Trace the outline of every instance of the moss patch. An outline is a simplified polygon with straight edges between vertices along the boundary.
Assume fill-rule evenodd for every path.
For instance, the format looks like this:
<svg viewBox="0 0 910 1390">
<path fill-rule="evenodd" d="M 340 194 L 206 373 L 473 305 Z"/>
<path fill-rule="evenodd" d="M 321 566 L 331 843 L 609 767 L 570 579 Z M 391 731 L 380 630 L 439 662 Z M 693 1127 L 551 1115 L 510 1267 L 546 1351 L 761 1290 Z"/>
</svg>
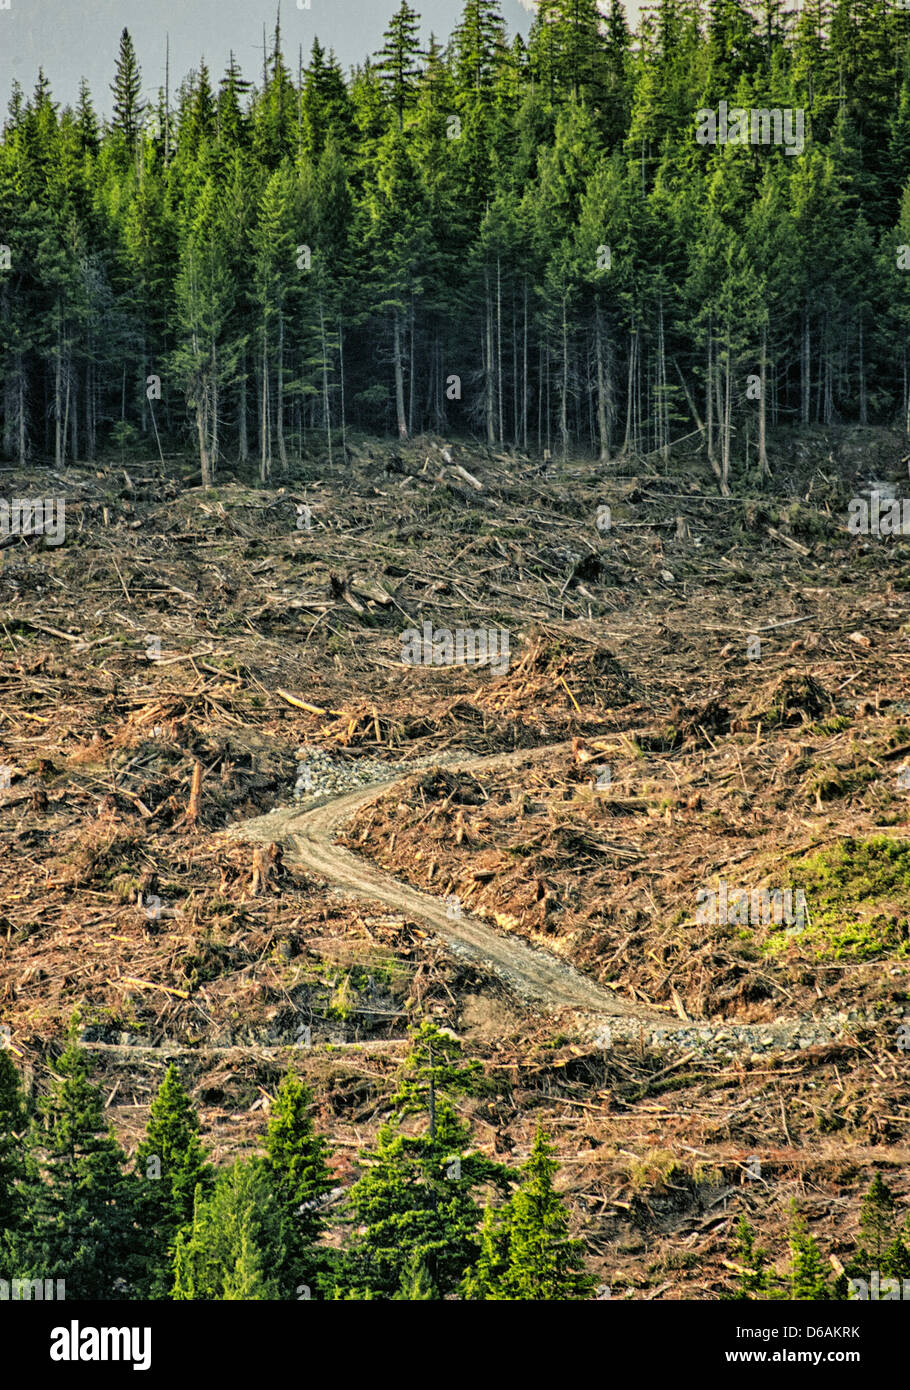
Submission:
<svg viewBox="0 0 910 1390">
<path fill-rule="evenodd" d="M 799 937 L 821 956 L 862 960 L 883 956 L 910 956 L 910 842 L 879 836 L 863 840 L 850 838 L 792 865 L 792 886 L 805 892 L 810 921 Z M 770 938 L 769 949 L 778 949 L 787 938 L 781 931 Z"/>
</svg>

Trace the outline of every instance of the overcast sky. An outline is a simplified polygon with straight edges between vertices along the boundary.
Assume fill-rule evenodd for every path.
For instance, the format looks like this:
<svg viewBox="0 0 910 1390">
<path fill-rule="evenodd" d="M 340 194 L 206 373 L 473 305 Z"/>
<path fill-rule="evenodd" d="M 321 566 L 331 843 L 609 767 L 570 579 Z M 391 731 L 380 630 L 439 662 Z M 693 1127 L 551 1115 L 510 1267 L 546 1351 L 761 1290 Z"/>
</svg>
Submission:
<svg viewBox="0 0 910 1390">
<path fill-rule="evenodd" d="M 147 0 L 9 0 L 11 9 L 0 8 L 0 120 L 5 114 L 13 78 L 30 93 L 41 66 L 51 82 L 55 101 L 74 102 L 81 76 L 87 77 L 99 112 L 109 114 L 109 85 L 113 77 L 120 32 L 125 25 L 135 40 L 147 98 L 154 98 L 163 84 L 166 34 L 170 39 L 172 90 L 203 55 L 215 80 L 222 74 L 232 48 L 246 75 L 255 78 L 261 70 L 263 22 L 271 35 L 275 23 L 276 0 L 184 0 L 180 3 L 151 3 Z M 309 0 L 309 9 L 297 8 L 297 0 L 282 0 L 283 48 L 294 66 L 299 43 L 307 56 L 314 36 L 333 49 L 346 69 L 376 49 L 399 0 Z M 447 37 L 460 18 L 463 0 L 410 0 L 423 19 L 425 34 Z M 500 0 L 511 33 L 527 32 L 533 0 Z"/>
</svg>

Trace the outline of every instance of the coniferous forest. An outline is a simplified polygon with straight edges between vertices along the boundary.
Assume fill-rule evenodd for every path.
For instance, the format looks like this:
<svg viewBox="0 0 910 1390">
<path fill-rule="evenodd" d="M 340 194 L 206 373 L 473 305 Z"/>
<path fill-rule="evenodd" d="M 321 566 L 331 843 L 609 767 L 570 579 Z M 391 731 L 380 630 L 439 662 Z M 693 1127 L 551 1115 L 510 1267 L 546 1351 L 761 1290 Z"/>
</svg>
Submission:
<svg viewBox="0 0 910 1390">
<path fill-rule="evenodd" d="M 454 33 L 420 50 L 417 15 L 405 1 L 390 20 L 382 48 L 348 76 L 316 41 L 310 53 L 285 53 L 278 24 L 259 73 L 194 71 L 178 82 L 168 71 L 155 105 L 141 103 L 140 57 L 124 30 L 112 86 L 112 118 L 103 122 L 85 85 L 75 108 L 60 108 L 41 73 L 31 95 L 13 90 L 0 146 L 0 442 L 9 460 L 93 458 L 112 444 L 177 439 L 198 452 L 204 482 L 215 478 L 220 460 L 250 465 L 267 482 L 308 442 L 343 450 L 347 427 L 399 434 L 473 432 L 487 444 L 600 455 L 667 454 L 674 441 L 699 433 L 724 488 L 734 458 L 766 464 L 766 430 L 779 423 L 907 422 L 910 403 L 906 345 L 910 227 L 910 12 L 884 0 L 809 0 L 797 13 L 772 0 L 748 8 L 735 0 L 661 0 L 631 35 L 618 0 L 603 17 L 595 0 L 541 0 L 527 44 L 506 32 L 495 0 L 468 0 Z M 697 112 L 721 107 L 803 115 L 805 139 L 790 149 L 780 143 L 699 142 Z M 747 444 L 744 416 L 757 417 Z"/>
</svg>

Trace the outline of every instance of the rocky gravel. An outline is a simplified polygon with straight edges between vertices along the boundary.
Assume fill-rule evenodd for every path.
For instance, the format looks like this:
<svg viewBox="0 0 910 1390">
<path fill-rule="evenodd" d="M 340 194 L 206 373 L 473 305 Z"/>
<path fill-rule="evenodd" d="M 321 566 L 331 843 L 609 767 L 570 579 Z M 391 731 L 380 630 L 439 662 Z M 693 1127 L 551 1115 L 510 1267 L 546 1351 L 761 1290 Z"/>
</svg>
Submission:
<svg viewBox="0 0 910 1390">
<path fill-rule="evenodd" d="M 419 768 L 433 765 L 439 760 L 433 757 L 405 762 L 397 762 L 374 758 L 347 759 L 332 755 L 319 747 L 303 745 L 296 750 L 297 774 L 292 797 L 296 803 L 304 803 L 357 790 L 362 787 L 396 781 Z"/>
<path fill-rule="evenodd" d="M 681 1024 L 673 1019 L 664 1027 L 643 1028 L 641 1024 L 627 1019 L 611 1019 L 608 1027 L 599 1029 L 593 1040 L 608 1049 L 615 1041 L 639 1041 L 656 1048 L 671 1046 L 675 1050 L 691 1051 L 696 1056 L 720 1055 L 732 1057 L 750 1054 L 755 1058 L 783 1051 L 794 1052 L 841 1041 L 860 1030 L 885 1027 L 897 1035 L 899 1029 L 910 1021 L 902 1015 L 887 1018 L 872 1010 L 852 1009 L 812 1016 L 804 1016 L 758 1024 L 696 1022 Z"/>
</svg>

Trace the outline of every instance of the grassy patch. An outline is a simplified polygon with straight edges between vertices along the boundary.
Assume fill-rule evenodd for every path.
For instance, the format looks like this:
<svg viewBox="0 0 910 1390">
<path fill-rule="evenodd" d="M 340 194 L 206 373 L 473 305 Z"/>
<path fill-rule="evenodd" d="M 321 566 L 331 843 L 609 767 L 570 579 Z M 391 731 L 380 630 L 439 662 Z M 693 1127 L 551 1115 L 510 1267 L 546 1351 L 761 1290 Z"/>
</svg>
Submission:
<svg viewBox="0 0 910 1390">
<path fill-rule="evenodd" d="M 823 765 L 817 769 L 807 785 L 807 791 L 812 797 L 824 802 L 843 798 L 857 791 L 865 785 L 880 779 L 881 775 L 878 769 L 867 765 L 858 767 L 848 768 L 832 765 Z"/>
<path fill-rule="evenodd" d="M 804 890 L 810 921 L 797 937 L 823 957 L 863 960 L 883 956 L 910 956 L 910 842 L 878 836 L 863 840 L 850 838 L 792 865 L 792 887 Z M 769 950 L 779 949 L 790 939 L 784 931 L 776 931 L 769 940 Z"/>
</svg>

